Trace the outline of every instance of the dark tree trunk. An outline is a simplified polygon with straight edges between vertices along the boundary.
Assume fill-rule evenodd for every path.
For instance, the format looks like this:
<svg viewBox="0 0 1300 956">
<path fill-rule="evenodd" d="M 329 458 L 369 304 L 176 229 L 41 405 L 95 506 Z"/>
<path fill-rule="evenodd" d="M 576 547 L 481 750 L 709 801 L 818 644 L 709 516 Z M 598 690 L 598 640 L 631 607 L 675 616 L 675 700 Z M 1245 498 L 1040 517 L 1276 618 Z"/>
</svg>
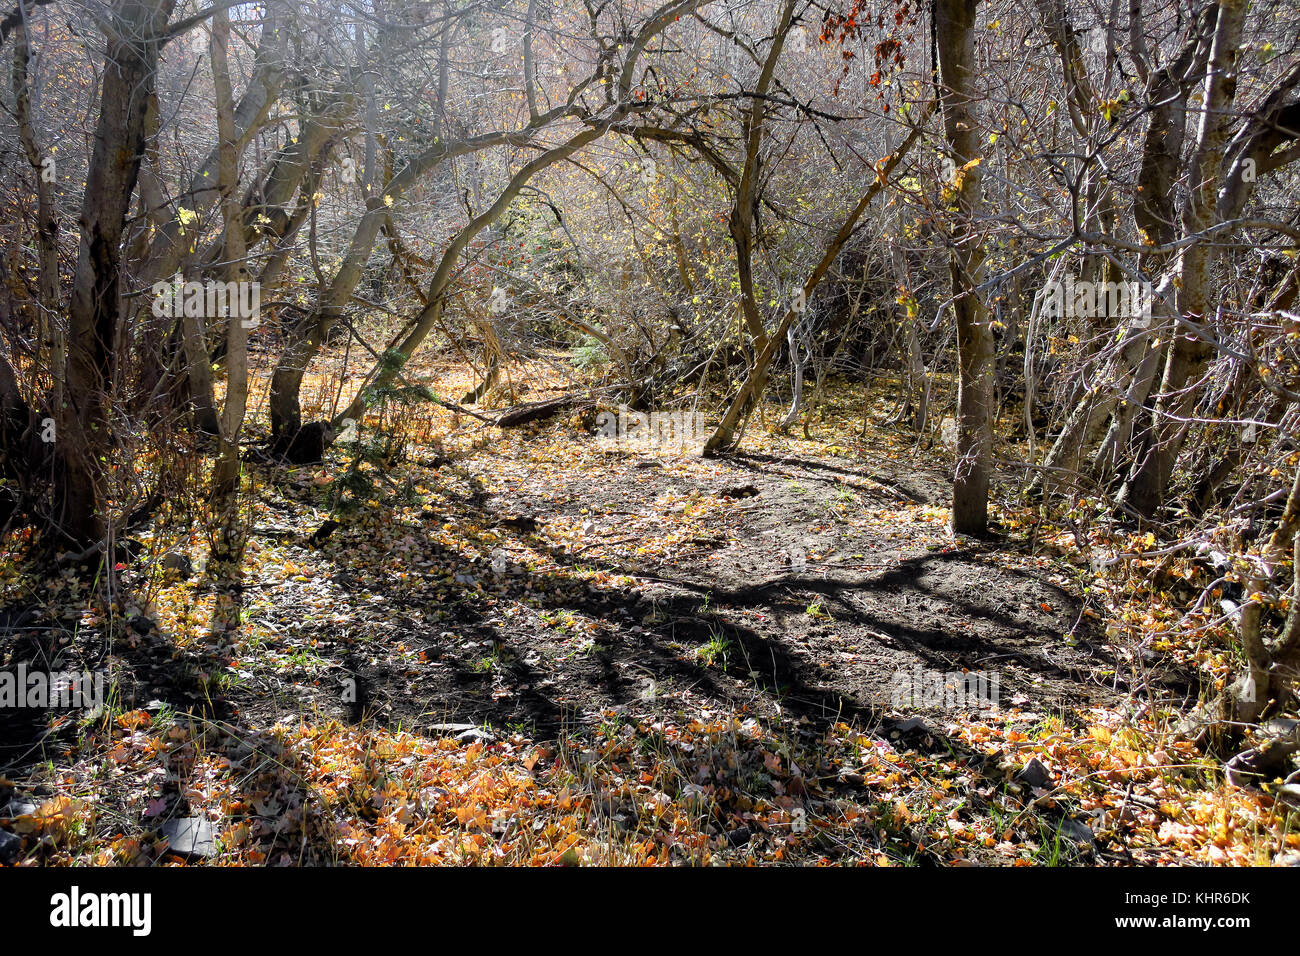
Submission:
<svg viewBox="0 0 1300 956">
<path fill-rule="evenodd" d="M 58 435 L 63 508 L 57 524 L 70 543 L 88 545 L 105 538 L 106 457 L 111 453 L 109 404 L 113 381 L 115 347 L 120 316 L 119 261 L 123 232 L 143 153 L 148 107 L 157 72 L 161 35 L 173 7 L 173 0 L 119 0 L 112 8 L 99 112 L 80 217 L 81 237 L 69 311 L 69 331 L 64 405 L 60 410 Z"/>
</svg>

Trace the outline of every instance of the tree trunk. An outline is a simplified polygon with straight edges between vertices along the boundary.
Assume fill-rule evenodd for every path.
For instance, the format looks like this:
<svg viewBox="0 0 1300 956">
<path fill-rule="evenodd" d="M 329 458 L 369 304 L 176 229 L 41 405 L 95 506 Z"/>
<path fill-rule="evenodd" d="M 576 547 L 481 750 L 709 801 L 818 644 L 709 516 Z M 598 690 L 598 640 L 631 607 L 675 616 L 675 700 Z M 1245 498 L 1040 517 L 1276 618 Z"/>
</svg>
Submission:
<svg viewBox="0 0 1300 956">
<path fill-rule="evenodd" d="M 65 378 L 66 402 L 61 411 L 58 431 L 62 469 L 63 514 L 58 525 L 71 544 L 90 545 L 105 538 L 106 531 L 107 460 L 111 450 L 109 403 L 113 382 L 114 348 L 121 309 L 119 286 L 119 258 L 125 223 L 143 152 L 148 104 L 157 73 L 160 35 L 174 5 L 172 0 L 118 0 L 111 10 L 99 111 L 80 217 L 81 236 L 69 311 L 68 357 Z"/>
<path fill-rule="evenodd" d="M 219 428 L 219 455 L 213 473 L 211 499 L 215 529 L 212 560 L 218 578 L 238 582 L 243 555 L 244 539 L 241 533 L 238 496 L 240 480 L 239 438 L 246 412 L 248 392 L 248 367 L 247 344 L 251 318 L 231 313 L 227 318 L 226 393 Z M 227 12 L 223 9 L 214 14 L 210 48 L 217 109 L 219 186 L 225 230 L 225 254 L 230 258 L 226 271 L 227 281 L 242 283 L 248 281 L 245 265 L 245 237 L 240 203 L 236 196 L 238 185 L 238 152 L 233 100 L 227 59 L 230 25 Z M 225 622 L 229 627 L 238 622 L 236 617 Z"/>
<path fill-rule="evenodd" d="M 1179 284 L 1178 311 L 1193 328 L 1179 331 L 1173 341 L 1153 416 L 1148 453 L 1139 458 L 1121 497 L 1141 515 L 1152 516 L 1162 504 L 1187 431 L 1187 422 L 1201 395 L 1200 378 L 1213 350 L 1199 333 L 1199 327 L 1208 320 L 1211 276 L 1222 254 L 1219 240 L 1193 239 L 1192 244 L 1183 249 L 1178 264 Z M 1196 150 L 1189 169 L 1191 190 L 1184 212 L 1184 236 L 1196 237 L 1215 224 L 1223 151 L 1228 139 L 1236 88 L 1236 60 L 1246 8 L 1245 0 L 1220 0 L 1212 45 Z"/>
<path fill-rule="evenodd" d="M 62 404 L 63 378 L 66 359 L 66 343 L 59 306 L 60 286 L 58 234 L 58 218 L 53 199 L 53 180 L 57 178 L 57 167 L 51 154 L 43 154 L 37 142 L 31 115 L 31 81 L 28 68 L 30 52 L 25 24 L 20 22 L 14 32 L 13 86 L 15 106 L 14 115 L 26 157 L 33 170 L 37 197 L 37 229 L 39 310 L 38 340 L 47 351 L 52 383 L 50 406 L 56 409 Z"/>
<path fill-rule="evenodd" d="M 952 527 L 955 533 L 981 536 L 987 532 L 988 495 L 992 455 L 992 416 L 994 345 L 985 303 L 977 290 L 985 256 L 975 222 L 981 206 L 981 174 L 970 88 L 974 49 L 974 29 L 978 0 L 935 0 L 933 11 L 941 87 L 940 98 L 946 139 L 956 175 L 956 211 L 949 265 L 956 322 L 959 372 L 957 460 L 954 478 Z"/>
</svg>

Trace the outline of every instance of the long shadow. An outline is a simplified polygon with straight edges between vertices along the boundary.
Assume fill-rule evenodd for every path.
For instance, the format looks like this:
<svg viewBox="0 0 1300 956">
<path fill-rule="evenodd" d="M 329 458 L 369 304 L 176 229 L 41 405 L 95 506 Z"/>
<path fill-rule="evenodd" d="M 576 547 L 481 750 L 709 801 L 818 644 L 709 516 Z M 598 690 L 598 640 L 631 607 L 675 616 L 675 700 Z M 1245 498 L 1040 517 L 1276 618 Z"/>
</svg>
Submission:
<svg viewBox="0 0 1300 956">
<path fill-rule="evenodd" d="M 776 636 L 766 636 L 721 615 L 703 619 L 697 612 L 705 602 L 734 609 L 762 608 L 775 614 L 796 613 L 810 595 L 822 598 L 835 620 L 872 631 L 876 640 L 933 668 L 976 667 L 989 658 L 1013 658 L 1035 676 L 1072 681 L 1070 670 L 1015 643 L 1041 626 L 992 600 L 926 577 L 934 568 L 971 562 L 979 552 L 938 552 L 908 558 L 880 572 L 843 579 L 791 573 L 778 580 L 742 586 L 726 586 L 696 577 L 666 578 L 648 574 L 635 563 L 585 559 L 525 532 L 523 542 L 545 553 L 557 570 L 497 582 L 483 558 L 494 542 L 481 538 L 478 554 L 436 549 L 428 557 L 440 566 L 446 560 L 493 582 L 491 594 L 467 590 L 454 606 L 452 620 L 429 626 L 407 617 L 403 636 L 442 669 L 442 680 L 413 682 L 414 691 L 406 691 L 407 677 L 385 662 L 359 663 L 357 654 L 334 655 L 337 669 L 361 677 L 375 706 L 355 709 L 350 716 L 427 722 L 426 711 L 441 718 L 527 724 L 553 733 L 599 701 L 632 704 L 645 682 L 682 681 L 707 696 L 735 697 L 733 681 L 718 681 L 716 670 L 684 656 L 672 642 L 704 644 L 720 634 L 732 643 L 761 678 L 754 686 L 801 717 L 823 721 L 845 713 L 875 719 L 878 707 L 804 677 L 811 670 Z M 564 678 L 556 692 L 545 689 L 551 672 L 532 663 L 526 634 L 517 634 L 493 616 L 497 600 L 522 601 L 525 579 L 535 593 L 568 592 L 554 608 L 598 619 L 598 632 L 589 651 L 572 653 L 559 666 Z M 670 619 L 669 626 L 628 631 L 617 623 L 618 609 L 637 611 L 636 599 L 576 582 L 571 573 L 583 567 L 603 567 L 612 574 L 648 578 L 679 590 L 655 597 Z M 859 603 L 861 595 L 898 594 L 898 603 L 920 600 L 931 617 L 942 611 L 976 621 L 1007 636 L 991 637 L 909 622 L 905 613 L 891 613 Z M 403 593 L 371 579 L 365 591 L 399 613 L 441 603 L 438 587 L 416 588 Z M 1078 604 L 1065 592 L 1020 569 L 998 568 L 997 573 L 1033 582 L 1050 593 L 1054 605 L 1073 614 Z M 491 524 L 483 494 L 460 495 L 457 506 Z M 349 550 L 336 539 L 321 549 L 339 568 L 351 566 Z M 353 568 L 358 582 L 366 575 L 364 562 Z M 1077 645 L 1081 653 L 1095 651 L 1086 640 Z M 576 701 L 572 686 L 586 688 Z M 450 628 L 454 641 L 439 636 Z"/>
<path fill-rule="evenodd" d="M 810 686 L 799 676 L 794 660 L 782 645 L 732 621 L 697 621 L 690 598 L 670 601 L 673 621 L 667 629 L 651 627 L 629 632 L 616 623 L 619 609 L 640 613 L 637 599 L 577 582 L 570 573 L 591 563 L 550 548 L 557 571 L 500 577 L 490 571 L 482 556 L 437 549 L 425 556 L 440 565 L 446 562 L 463 567 L 466 574 L 491 580 L 493 592 L 468 591 L 454 607 L 454 620 L 424 626 L 408 612 L 440 603 L 436 585 L 402 592 L 372 578 L 364 589 L 371 602 L 404 616 L 403 642 L 423 653 L 424 660 L 435 668 L 432 679 L 411 679 L 404 668 L 378 655 L 369 660 L 362 645 L 348 645 L 338 633 L 319 643 L 332 673 L 349 675 L 363 687 L 364 705 L 345 712 L 349 718 L 418 725 L 452 720 L 486 722 L 499 726 L 522 724 L 553 734 L 603 704 L 624 705 L 637 701 L 647 680 L 666 686 L 679 681 L 710 697 L 735 697 L 731 680 L 719 681 L 719 671 L 684 655 L 670 643 L 707 643 L 719 631 L 756 665 L 778 698 L 795 705 L 798 713 L 824 721 L 851 712 L 874 717 L 874 710 L 855 705 L 829 689 Z M 565 593 L 565 598 L 544 600 L 556 615 L 583 615 L 597 626 L 589 648 L 575 647 L 548 672 L 531 663 L 527 634 L 518 634 L 493 616 L 493 605 L 501 599 L 526 600 L 525 584 L 531 594 Z M 352 552 L 341 537 L 321 550 L 346 569 Z M 324 636 L 329 624 L 309 624 L 302 635 Z M 359 575 L 348 603 L 362 604 Z M 550 678 L 559 678 L 555 694 L 544 689 Z M 343 574 L 345 596 L 353 577 Z M 554 650 L 554 639 L 541 650 Z"/>
<path fill-rule="evenodd" d="M 924 504 L 930 499 L 925 492 L 909 488 L 895 476 L 886 478 L 876 472 L 850 468 L 794 456 L 778 456 L 756 452 L 738 452 L 727 455 L 727 461 L 752 472 L 764 474 L 764 465 L 795 465 L 810 472 L 819 472 L 856 479 L 866 479 L 893 492 L 898 498 L 911 504 Z M 854 486 L 859 490 L 869 493 L 877 493 L 875 489 Z"/>
<path fill-rule="evenodd" d="M 648 579 L 696 596 L 698 600 L 745 608 L 765 608 L 794 611 L 807 604 L 808 595 L 822 596 L 838 613 L 834 619 L 870 626 L 904 642 L 909 648 L 961 646 L 973 639 L 969 635 L 933 628 L 916 628 L 903 623 L 900 615 L 886 619 L 866 612 L 853 601 L 853 595 L 863 592 L 897 595 L 901 605 L 917 597 L 960 611 L 963 616 L 988 622 L 1017 635 L 1034 630 L 1033 622 L 1018 619 L 1006 611 L 923 582 L 926 565 L 965 562 L 972 556 L 954 552 L 927 554 L 906 559 L 883 571 L 849 578 L 790 573 L 752 585 L 730 587 L 694 578 L 669 578 L 647 574 Z M 1019 569 L 998 568 L 998 572 L 1028 581 L 1050 592 L 1057 605 L 1077 617 L 1078 602 L 1065 591 Z M 610 568 L 611 573 L 637 576 L 643 573 L 634 566 Z M 781 598 L 781 592 L 799 596 Z"/>
</svg>

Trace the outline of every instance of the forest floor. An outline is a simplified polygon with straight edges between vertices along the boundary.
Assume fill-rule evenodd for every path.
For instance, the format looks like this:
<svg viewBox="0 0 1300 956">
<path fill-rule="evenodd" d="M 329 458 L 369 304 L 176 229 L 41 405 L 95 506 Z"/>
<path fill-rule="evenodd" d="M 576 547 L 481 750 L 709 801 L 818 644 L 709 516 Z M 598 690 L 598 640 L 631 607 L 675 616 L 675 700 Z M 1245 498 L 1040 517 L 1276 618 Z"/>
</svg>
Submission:
<svg viewBox="0 0 1300 956">
<path fill-rule="evenodd" d="M 948 455 L 941 447 L 917 449 L 886 424 L 889 403 L 869 404 L 866 437 L 859 435 L 865 396 L 846 385 L 806 441 L 754 426 L 740 455 L 711 459 L 621 447 L 597 438 L 579 413 L 505 431 L 441 409 L 401 421 L 409 441 L 388 467 L 351 470 L 346 442 L 319 465 L 285 470 L 252 465 L 259 488 L 241 594 L 220 598 L 203 576 L 161 572 L 157 555 L 177 547 L 200 559 L 207 544 L 178 536 L 175 523 L 141 537 L 149 556 L 122 563 L 120 621 L 110 629 L 72 577 L 37 582 L 9 556 L 2 565 L 7 621 L 23 625 L 5 666 L 63 649 L 64 660 L 88 660 L 109 639 L 114 702 L 100 715 L 4 715 L 0 826 L 23 840 L 14 858 L 35 863 L 514 863 L 975 865 L 1300 862 L 1300 821 L 1263 791 L 1233 789 L 1177 723 L 1230 670 L 1231 654 L 1163 582 L 1198 571 L 1134 558 L 1112 573 L 1095 570 L 1103 554 L 1137 553 L 1154 542 L 1050 529 L 1031 513 L 1000 510 L 994 541 L 955 540 L 948 530 Z M 997 703 L 899 699 L 901 678 L 966 672 L 997 676 Z M 214 625 L 219 598 L 239 602 L 239 626 Z M 468 382 L 433 368 L 441 394 L 459 395 Z"/>
</svg>

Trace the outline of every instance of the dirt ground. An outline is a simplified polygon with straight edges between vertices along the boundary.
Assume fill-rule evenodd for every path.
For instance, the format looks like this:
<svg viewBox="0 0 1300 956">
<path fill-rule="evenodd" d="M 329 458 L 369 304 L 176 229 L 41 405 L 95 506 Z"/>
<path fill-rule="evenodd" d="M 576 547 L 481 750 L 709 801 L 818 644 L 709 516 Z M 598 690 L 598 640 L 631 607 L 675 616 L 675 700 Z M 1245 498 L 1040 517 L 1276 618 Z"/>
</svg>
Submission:
<svg viewBox="0 0 1300 956">
<path fill-rule="evenodd" d="M 421 622 L 419 589 L 403 592 L 402 641 L 432 664 L 416 678 L 360 660 L 357 671 L 366 689 L 368 712 L 415 723 L 428 717 L 554 731 L 566 720 L 613 705 L 686 712 L 743 706 L 768 717 L 791 712 L 817 721 L 882 719 L 895 675 L 919 664 L 928 671 L 1000 671 L 1002 698 L 1044 713 L 1116 697 L 1098 674 L 1114 672 L 1114 662 L 1087 625 L 1080 602 L 1043 570 L 993 560 L 990 546 L 950 541 L 942 525 L 941 477 L 882 460 L 877 466 L 754 455 L 714 462 L 609 453 L 597 457 L 598 468 L 522 472 L 505 493 L 469 495 L 464 501 L 487 526 L 499 521 L 509 537 L 493 551 L 534 550 L 548 556 L 547 570 L 526 571 L 511 559 L 504 574 L 494 572 L 489 561 L 468 565 L 486 597 L 459 607 L 453 621 Z M 560 585 L 556 595 L 547 579 L 565 569 L 589 569 L 613 577 L 610 587 Z M 471 484 L 498 482 L 503 462 L 481 455 L 464 466 Z M 671 526 L 686 523 L 668 553 L 637 553 Z M 336 638 L 326 623 L 300 632 L 327 643 Z M 324 552 L 346 565 L 346 534 Z M 688 510 L 701 499 L 718 503 L 693 520 Z M 580 527 L 583 544 L 567 544 L 565 531 Z M 344 574 L 338 599 L 352 601 Z"/>
<path fill-rule="evenodd" d="M 336 508 L 348 461 L 344 449 L 322 465 L 286 470 L 256 466 L 264 502 L 254 516 L 244 590 L 221 598 L 239 606 L 239 627 L 214 625 L 214 596 L 198 568 L 188 580 L 160 583 L 147 558 L 122 564 L 123 583 L 138 594 L 114 646 L 120 711 L 201 716 L 229 733 L 218 746 L 237 755 L 285 722 L 338 723 L 365 731 L 542 743 L 607 725 L 611 715 L 653 729 L 739 714 L 811 739 L 850 727 L 888 751 L 941 761 L 957 816 L 980 815 L 1021 767 L 973 747 L 955 725 L 984 721 L 1022 738 L 1045 725 L 1087 735 L 1085 713 L 1123 710 L 1130 673 L 1086 601 L 1082 569 L 1008 534 L 987 543 L 953 538 L 947 528 L 947 463 L 941 450 L 910 456 L 882 443 L 851 448 L 769 440 L 761 450 L 713 460 L 610 445 L 577 414 L 517 429 L 488 429 L 440 414 L 440 427 L 464 438 L 455 455 L 417 445 L 349 510 Z M 89 660 L 103 640 L 103 622 L 58 620 L 55 605 L 30 602 L 6 610 L 20 638 L 9 659 L 39 660 L 63 644 L 65 656 Z M 998 676 L 998 708 L 897 701 L 897 680 L 920 669 L 928 673 L 977 672 Z M 39 721 L 7 715 L 4 733 L 9 778 L 21 779 L 45 753 L 78 750 L 72 724 L 52 732 Z M 851 767 L 826 764 L 827 787 L 867 803 L 877 799 L 871 780 Z M 174 815 L 191 811 L 193 799 L 173 765 L 150 793 Z M 1049 776 L 1025 782 L 1044 803 L 1048 829 L 1064 826 L 1069 804 L 1056 805 Z M 1163 696 L 1187 695 L 1187 677 L 1169 666 L 1153 677 Z M 1089 835 L 1070 858 L 1133 860 L 1127 849 L 1093 851 Z M 782 798 L 815 789 L 812 777 L 770 784 Z M 147 831 L 130 801 L 117 805 L 128 830 Z M 725 847 L 742 829 L 730 818 L 715 827 Z M 986 847 L 961 857 L 1005 863 Z M 283 796 L 302 787 L 281 780 L 270 788 Z"/>
</svg>

